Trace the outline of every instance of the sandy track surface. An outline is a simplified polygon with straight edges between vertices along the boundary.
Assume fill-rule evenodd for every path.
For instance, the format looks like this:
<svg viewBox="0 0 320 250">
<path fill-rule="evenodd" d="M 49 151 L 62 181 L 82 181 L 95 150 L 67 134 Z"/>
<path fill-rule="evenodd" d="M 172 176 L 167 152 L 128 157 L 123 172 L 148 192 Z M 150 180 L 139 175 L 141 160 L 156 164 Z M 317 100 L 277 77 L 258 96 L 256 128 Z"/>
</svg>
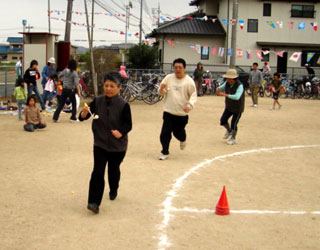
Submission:
<svg viewBox="0 0 320 250">
<path fill-rule="evenodd" d="M 229 147 L 222 138 L 225 131 L 218 123 L 224 108 L 224 98 L 213 96 L 200 97 L 191 115 L 187 127 L 187 146 L 184 151 L 180 151 L 178 142 L 173 138 L 170 149 L 170 158 L 166 161 L 156 160 L 161 150 L 159 139 L 162 122 L 162 103 L 151 106 L 138 102 L 132 103 L 133 129 L 129 136 L 129 148 L 121 169 L 122 173 L 118 199 L 109 202 L 107 184 L 99 215 L 95 215 L 86 210 L 88 185 L 93 163 L 91 121 L 75 124 L 69 122 L 69 114 L 61 114 L 60 123 L 51 123 L 51 115 L 45 116 L 48 128 L 30 134 L 22 130 L 23 122 L 17 121 L 17 116 L 0 115 L 0 172 L 0 249 L 51 249 L 60 250 L 71 249 L 80 250 L 131 249 L 223 249 L 320 249 L 320 215 L 308 213 L 320 210 L 320 160 L 319 147 L 276 150 L 236 156 L 211 162 L 186 178 L 172 201 L 172 208 L 193 208 L 196 212 L 180 211 L 172 212 L 168 225 L 161 231 L 158 226 L 163 226 L 163 203 L 176 180 L 199 163 L 218 156 L 255 149 L 301 145 L 320 145 L 320 102 L 312 100 L 298 100 L 280 99 L 284 109 L 272 111 L 268 110 L 272 102 L 271 98 L 259 98 L 259 109 L 249 107 L 251 100 L 247 97 L 245 111 L 240 121 L 236 145 Z M 304 215 L 282 214 L 231 214 L 227 216 L 217 216 L 213 212 L 223 186 L 226 185 L 230 210 L 306 211 Z M 164 234 L 171 245 L 159 244 L 160 238 Z M 200 212 L 205 209 L 213 211 Z"/>
</svg>

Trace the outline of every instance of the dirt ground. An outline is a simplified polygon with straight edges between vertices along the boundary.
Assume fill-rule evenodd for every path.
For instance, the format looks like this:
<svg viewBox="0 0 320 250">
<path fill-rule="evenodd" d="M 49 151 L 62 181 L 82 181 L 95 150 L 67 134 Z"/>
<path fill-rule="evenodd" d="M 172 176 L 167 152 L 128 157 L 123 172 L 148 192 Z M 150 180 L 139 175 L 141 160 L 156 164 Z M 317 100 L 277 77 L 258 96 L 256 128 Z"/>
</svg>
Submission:
<svg viewBox="0 0 320 250">
<path fill-rule="evenodd" d="M 247 96 L 245 111 L 240 121 L 236 145 L 228 146 L 222 138 L 225 131 L 218 123 L 224 108 L 224 98 L 214 96 L 206 96 L 198 99 L 195 109 L 191 112 L 187 129 L 187 146 L 184 151 L 180 151 L 178 142 L 173 138 L 170 149 L 170 158 L 165 161 L 157 160 L 161 149 L 159 139 L 162 122 L 162 103 L 150 106 L 138 101 L 132 103 L 133 129 L 129 135 L 129 149 L 121 167 L 122 173 L 118 198 L 114 202 L 108 199 L 108 185 L 98 216 L 86 210 L 89 178 L 93 167 L 91 121 L 80 123 L 69 123 L 69 114 L 61 114 L 60 123 L 52 123 L 50 114 L 45 116 L 48 128 L 32 133 L 23 132 L 23 122 L 18 121 L 17 116 L 0 115 L 0 250 L 58 249 L 93 250 L 119 249 L 130 250 L 153 249 L 210 249 L 229 250 L 320 249 L 320 213 L 312 213 L 320 210 L 320 116 L 320 101 L 280 99 L 283 109 L 270 111 L 272 98 L 259 98 L 259 108 L 250 108 L 251 101 Z M 172 200 L 172 209 L 192 208 L 196 212 L 180 211 L 171 211 L 168 225 L 163 228 L 163 203 L 176 180 L 198 164 L 218 156 L 255 149 L 293 146 L 296 145 L 319 145 L 314 147 L 276 149 L 235 156 L 211 162 L 186 178 Z M 227 216 L 218 216 L 213 213 L 224 184 L 226 187 L 230 209 L 237 211 L 247 210 L 272 211 L 304 211 L 304 214 L 232 213 Z M 166 244 L 160 242 L 164 235 Z M 205 213 L 199 210 L 213 210 Z"/>
</svg>

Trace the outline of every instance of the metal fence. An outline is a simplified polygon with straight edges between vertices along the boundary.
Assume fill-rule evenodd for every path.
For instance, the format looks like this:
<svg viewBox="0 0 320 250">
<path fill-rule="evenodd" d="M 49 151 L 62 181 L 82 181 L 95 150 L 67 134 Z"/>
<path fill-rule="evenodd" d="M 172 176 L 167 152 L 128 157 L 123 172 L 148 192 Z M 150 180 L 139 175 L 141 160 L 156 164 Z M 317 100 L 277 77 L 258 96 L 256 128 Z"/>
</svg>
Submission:
<svg viewBox="0 0 320 250">
<path fill-rule="evenodd" d="M 15 70 L 15 66 L 0 66 L 0 97 L 5 97 L 10 96 L 12 95 L 14 91 L 15 85 L 16 80 L 18 77 Z"/>
</svg>

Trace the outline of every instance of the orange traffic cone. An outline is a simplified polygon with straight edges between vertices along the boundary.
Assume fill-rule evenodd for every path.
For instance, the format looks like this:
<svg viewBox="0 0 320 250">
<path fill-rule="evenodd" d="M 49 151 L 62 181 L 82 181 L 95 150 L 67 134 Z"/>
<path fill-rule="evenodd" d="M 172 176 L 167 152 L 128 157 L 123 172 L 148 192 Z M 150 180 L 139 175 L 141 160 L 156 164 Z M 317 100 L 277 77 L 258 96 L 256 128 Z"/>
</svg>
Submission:
<svg viewBox="0 0 320 250">
<path fill-rule="evenodd" d="M 216 206 L 216 214 L 219 215 L 227 215 L 231 212 L 230 211 L 229 207 L 226 193 L 225 188 L 225 186 L 224 185 L 218 204 Z"/>
</svg>

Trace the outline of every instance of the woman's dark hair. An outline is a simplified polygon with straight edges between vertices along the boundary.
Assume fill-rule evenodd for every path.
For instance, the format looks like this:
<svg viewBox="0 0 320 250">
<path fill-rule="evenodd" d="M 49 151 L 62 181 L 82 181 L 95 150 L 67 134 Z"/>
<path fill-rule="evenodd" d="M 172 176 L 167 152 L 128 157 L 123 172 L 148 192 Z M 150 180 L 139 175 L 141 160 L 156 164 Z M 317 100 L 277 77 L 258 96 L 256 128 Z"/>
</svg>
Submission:
<svg viewBox="0 0 320 250">
<path fill-rule="evenodd" d="M 56 74 L 52 74 L 49 78 L 53 80 L 57 80 L 58 79 L 58 75 Z"/>
<path fill-rule="evenodd" d="M 274 76 L 278 76 L 280 79 L 280 74 L 276 72 L 275 74 L 274 72 Z"/>
<path fill-rule="evenodd" d="M 186 61 L 185 60 L 181 58 L 178 58 L 173 61 L 173 67 L 176 63 L 180 63 L 183 64 L 183 67 L 186 68 Z"/>
<path fill-rule="evenodd" d="M 32 99 L 34 99 L 35 104 L 36 103 L 36 99 L 35 95 L 32 95 L 28 97 L 27 100 L 26 105 L 30 106 L 29 105 L 29 101 Z"/>
<path fill-rule="evenodd" d="M 38 65 L 38 61 L 36 60 L 32 60 L 30 64 L 30 68 L 32 68 L 33 65 Z"/>
<path fill-rule="evenodd" d="M 77 63 L 74 59 L 70 59 L 72 60 L 69 60 L 68 64 L 68 68 L 72 71 L 75 71 L 77 68 Z"/>
<path fill-rule="evenodd" d="M 16 80 L 15 86 L 17 87 L 22 86 L 22 83 L 24 83 L 24 79 L 21 77 L 20 77 L 17 79 Z"/>
<path fill-rule="evenodd" d="M 114 71 L 107 73 L 104 77 L 104 81 L 105 83 L 108 79 L 110 81 L 115 82 L 118 87 L 121 86 L 122 78 L 122 77 L 118 72 Z"/>
</svg>

